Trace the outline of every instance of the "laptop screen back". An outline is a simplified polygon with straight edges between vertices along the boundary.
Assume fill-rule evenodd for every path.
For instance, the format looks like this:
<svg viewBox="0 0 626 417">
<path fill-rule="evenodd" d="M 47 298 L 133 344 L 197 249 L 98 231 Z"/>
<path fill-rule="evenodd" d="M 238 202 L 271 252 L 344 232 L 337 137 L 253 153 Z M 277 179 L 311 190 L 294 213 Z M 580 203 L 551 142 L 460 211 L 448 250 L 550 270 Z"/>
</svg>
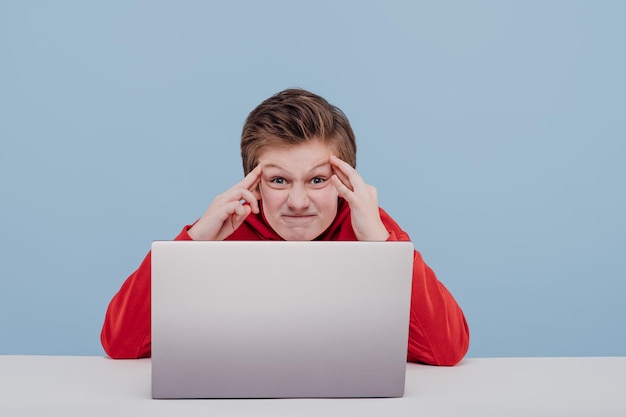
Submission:
<svg viewBox="0 0 626 417">
<path fill-rule="evenodd" d="M 152 244 L 152 393 L 154 398 L 271 398 L 294 397 L 395 397 L 403 395 L 406 363 L 413 258 L 413 245 L 409 242 L 349 242 L 157 241 Z"/>
</svg>

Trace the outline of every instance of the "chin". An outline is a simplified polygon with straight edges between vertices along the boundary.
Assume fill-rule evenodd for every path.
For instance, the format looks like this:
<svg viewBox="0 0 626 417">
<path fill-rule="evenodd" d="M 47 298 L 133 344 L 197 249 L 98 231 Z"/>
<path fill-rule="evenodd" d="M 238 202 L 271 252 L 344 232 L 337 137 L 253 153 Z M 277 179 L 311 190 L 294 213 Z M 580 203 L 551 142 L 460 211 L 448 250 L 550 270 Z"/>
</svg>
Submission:
<svg viewBox="0 0 626 417">
<path fill-rule="evenodd" d="M 278 233 L 281 237 L 287 241 L 311 241 L 321 234 L 321 232 L 317 233 L 309 231 L 305 231 L 299 232 L 288 231 L 287 233 Z"/>
</svg>

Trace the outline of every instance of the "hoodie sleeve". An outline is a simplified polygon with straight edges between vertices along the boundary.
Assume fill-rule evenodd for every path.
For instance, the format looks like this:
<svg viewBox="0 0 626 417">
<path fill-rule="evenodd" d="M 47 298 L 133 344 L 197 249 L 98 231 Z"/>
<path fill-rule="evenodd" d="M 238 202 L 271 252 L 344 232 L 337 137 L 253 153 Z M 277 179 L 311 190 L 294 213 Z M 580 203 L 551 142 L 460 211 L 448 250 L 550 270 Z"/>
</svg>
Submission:
<svg viewBox="0 0 626 417">
<path fill-rule="evenodd" d="M 112 299 L 108 307 L 101 333 L 101 343 L 107 355 L 114 359 L 124 359 L 149 357 L 151 353 L 151 252 L 149 252 L 137 270 L 129 276 Z M 186 226 L 174 240 L 192 240 L 187 232 L 190 226 Z"/>
<path fill-rule="evenodd" d="M 420 253 L 416 250 L 414 254 L 413 274 L 407 361 L 435 365 L 445 365 L 449 366 L 457 364 L 467 352 L 469 345 L 469 329 L 464 315 L 460 307 L 454 298 L 444 285 L 439 281 L 431 268 L 424 262 Z M 410 241 L 409 237 L 388 214 L 381 209 L 381 218 L 390 233 L 389 241 Z"/>
</svg>

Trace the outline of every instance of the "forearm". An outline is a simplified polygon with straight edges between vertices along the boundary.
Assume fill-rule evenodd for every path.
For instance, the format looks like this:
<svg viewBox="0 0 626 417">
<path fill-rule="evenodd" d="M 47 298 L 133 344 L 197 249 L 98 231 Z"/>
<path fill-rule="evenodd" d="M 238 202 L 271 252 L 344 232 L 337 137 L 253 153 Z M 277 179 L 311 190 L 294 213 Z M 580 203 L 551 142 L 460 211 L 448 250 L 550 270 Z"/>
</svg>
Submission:
<svg viewBox="0 0 626 417">
<path fill-rule="evenodd" d="M 451 294 L 442 283 L 438 281 L 434 273 L 423 261 L 420 254 L 416 251 L 414 257 L 414 265 L 408 351 L 408 361 L 425 363 L 435 365 L 455 365 L 463 358 L 469 348 L 469 331 L 465 317 L 461 309 Z"/>
<path fill-rule="evenodd" d="M 151 253 L 148 253 L 137 270 L 128 277 L 120 289 L 111 301 L 108 307 L 101 333 L 101 342 L 106 354 L 115 359 L 149 357 L 151 353 Z M 174 240 L 189 240 L 190 238 L 187 233 L 188 225 Z"/>
<path fill-rule="evenodd" d="M 101 334 L 101 343 L 108 356 L 115 359 L 148 357 L 150 353 L 151 313 L 151 253 L 148 253 L 138 269 L 128 277 L 120 289 L 113 298 L 108 306 Z"/>
</svg>

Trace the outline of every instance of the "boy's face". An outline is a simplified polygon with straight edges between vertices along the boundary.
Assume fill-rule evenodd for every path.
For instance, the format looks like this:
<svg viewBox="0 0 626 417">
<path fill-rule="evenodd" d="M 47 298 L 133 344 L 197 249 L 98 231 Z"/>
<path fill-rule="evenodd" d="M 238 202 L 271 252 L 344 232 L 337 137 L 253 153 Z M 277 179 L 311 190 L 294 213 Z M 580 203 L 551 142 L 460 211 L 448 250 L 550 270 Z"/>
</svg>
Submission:
<svg viewBox="0 0 626 417">
<path fill-rule="evenodd" d="M 311 141 L 297 145 L 275 146 L 266 148 L 258 159 L 262 170 L 259 188 L 261 194 L 263 213 L 268 223 L 283 239 L 308 241 L 314 239 L 327 229 L 337 214 L 338 194 L 330 179 L 334 172 L 328 159 L 334 151 L 320 141 Z"/>
</svg>

